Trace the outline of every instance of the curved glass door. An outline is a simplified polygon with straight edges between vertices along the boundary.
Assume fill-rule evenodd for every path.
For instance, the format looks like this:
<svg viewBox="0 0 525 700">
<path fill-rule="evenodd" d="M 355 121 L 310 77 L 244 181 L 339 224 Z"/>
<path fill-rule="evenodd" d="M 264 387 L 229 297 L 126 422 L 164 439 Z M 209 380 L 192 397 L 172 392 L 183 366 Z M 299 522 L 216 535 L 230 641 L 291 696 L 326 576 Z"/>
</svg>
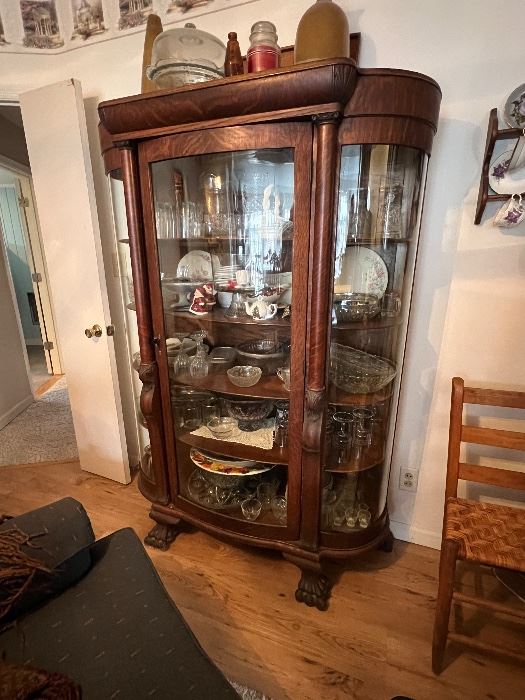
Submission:
<svg viewBox="0 0 525 700">
<path fill-rule="evenodd" d="M 284 527 L 288 525 L 288 453 L 290 398 L 290 358 L 295 340 L 291 337 L 291 301 L 294 246 L 294 149 L 282 148 L 193 155 L 150 163 L 156 236 L 172 419 L 170 427 L 176 459 L 176 483 L 179 497 L 203 510 L 243 522 Z"/>
<path fill-rule="evenodd" d="M 322 529 L 328 532 L 355 533 L 373 526 L 384 514 L 399 383 L 403 358 L 427 157 L 422 151 L 407 147 L 380 145 L 346 145 L 342 147 L 339 188 L 331 334 L 329 346 L 329 388 L 323 456 Z"/>
</svg>

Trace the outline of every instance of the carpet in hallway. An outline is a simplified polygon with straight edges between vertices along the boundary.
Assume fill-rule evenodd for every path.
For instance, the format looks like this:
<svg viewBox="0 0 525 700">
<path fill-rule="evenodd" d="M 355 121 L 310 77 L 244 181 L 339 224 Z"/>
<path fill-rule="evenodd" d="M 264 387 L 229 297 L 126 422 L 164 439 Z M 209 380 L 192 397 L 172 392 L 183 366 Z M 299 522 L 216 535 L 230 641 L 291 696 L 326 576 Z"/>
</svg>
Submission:
<svg viewBox="0 0 525 700">
<path fill-rule="evenodd" d="M 77 460 L 78 455 L 67 388 L 66 378 L 63 377 L 24 411 L 0 431 L 0 465 L 37 463 L 38 462 Z"/>
</svg>

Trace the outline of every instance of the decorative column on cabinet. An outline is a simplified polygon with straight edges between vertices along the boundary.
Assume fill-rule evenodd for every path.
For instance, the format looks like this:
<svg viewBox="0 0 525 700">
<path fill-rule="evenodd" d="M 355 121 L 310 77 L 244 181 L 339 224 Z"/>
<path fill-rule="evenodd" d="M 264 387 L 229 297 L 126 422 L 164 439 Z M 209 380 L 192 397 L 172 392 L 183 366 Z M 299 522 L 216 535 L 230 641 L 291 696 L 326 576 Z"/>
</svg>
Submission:
<svg viewBox="0 0 525 700">
<path fill-rule="evenodd" d="M 99 108 L 107 163 L 118 146 L 124 183 L 140 343 L 142 390 L 141 405 L 151 440 L 152 470 L 140 473 L 139 488 L 152 505 L 150 514 L 157 525 L 145 541 L 165 549 L 183 522 L 235 543 L 276 549 L 302 570 L 295 598 L 324 611 L 332 588 L 324 568 L 324 561 L 351 558 L 377 547 L 392 549 L 386 498 L 427 163 L 439 113 L 440 89 L 430 78 L 401 70 L 359 70 L 352 59 L 333 59 L 105 102 Z M 233 366 L 259 368 L 243 371 L 250 380 L 242 387 L 226 371 Z M 234 434 L 211 433 L 213 426 L 230 426 Z"/>
</svg>

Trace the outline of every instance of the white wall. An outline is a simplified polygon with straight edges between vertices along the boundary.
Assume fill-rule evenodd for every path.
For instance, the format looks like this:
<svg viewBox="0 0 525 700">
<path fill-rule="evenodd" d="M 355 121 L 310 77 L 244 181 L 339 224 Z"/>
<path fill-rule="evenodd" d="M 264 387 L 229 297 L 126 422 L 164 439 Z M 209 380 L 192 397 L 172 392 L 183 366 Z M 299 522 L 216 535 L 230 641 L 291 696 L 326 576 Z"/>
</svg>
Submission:
<svg viewBox="0 0 525 700">
<path fill-rule="evenodd" d="M 482 226 L 474 227 L 473 220 L 489 108 L 502 105 L 506 96 L 523 81 L 523 44 L 519 30 L 502 32 L 504 27 L 521 27 L 525 21 L 525 5 L 522 0 L 442 0 L 438 2 L 415 0 L 338 0 L 349 15 L 351 31 L 362 31 L 361 65 L 405 68 L 427 73 L 439 82 L 443 91 L 441 119 L 430 166 L 405 374 L 403 383 L 392 478 L 391 511 L 396 534 L 425 544 L 438 545 L 441 523 L 447 437 L 450 378 L 458 373 L 471 382 L 507 387 L 525 387 L 525 366 L 522 361 L 525 330 L 522 320 L 525 266 L 524 225 L 507 235 L 492 227 L 487 217 Z M 143 35 L 139 34 L 84 48 L 61 56 L 2 56 L 0 95 L 15 95 L 18 91 L 73 76 L 81 80 L 90 115 L 92 149 L 96 148 L 94 108 L 97 101 L 139 92 Z M 223 38 L 232 30 L 237 30 L 244 51 L 252 21 L 269 18 L 277 25 L 281 45 L 293 44 L 297 22 L 312 0 L 284 3 L 280 0 L 261 0 L 248 5 L 197 18 L 196 25 Z M 397 490 L 399 467 L 406 465 L 421 467 L 418 492 L 415 496 Z M 103 220 L 107 219 L 108 200 L 102 192 L 99 168 L 98 195 Z M 103 227 L 108 243 L 112 233 Z"/>
</svg>

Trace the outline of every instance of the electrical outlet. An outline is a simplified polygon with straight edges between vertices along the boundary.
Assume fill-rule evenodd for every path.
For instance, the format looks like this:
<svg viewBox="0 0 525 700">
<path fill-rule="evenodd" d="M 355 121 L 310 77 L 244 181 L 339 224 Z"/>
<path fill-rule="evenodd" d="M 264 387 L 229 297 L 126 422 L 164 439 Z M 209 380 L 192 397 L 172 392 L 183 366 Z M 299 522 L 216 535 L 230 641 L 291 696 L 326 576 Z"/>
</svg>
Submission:
<svg viewBox="0 0 525 700">
<path fill-rule="evenodd" d="M 402 490 L 411 491 L 415 492 L 417 490 L 418 478 L 418 470 L 406 467 L 400 470 L 399 483 L 399 488 Z"/>
</svg>

